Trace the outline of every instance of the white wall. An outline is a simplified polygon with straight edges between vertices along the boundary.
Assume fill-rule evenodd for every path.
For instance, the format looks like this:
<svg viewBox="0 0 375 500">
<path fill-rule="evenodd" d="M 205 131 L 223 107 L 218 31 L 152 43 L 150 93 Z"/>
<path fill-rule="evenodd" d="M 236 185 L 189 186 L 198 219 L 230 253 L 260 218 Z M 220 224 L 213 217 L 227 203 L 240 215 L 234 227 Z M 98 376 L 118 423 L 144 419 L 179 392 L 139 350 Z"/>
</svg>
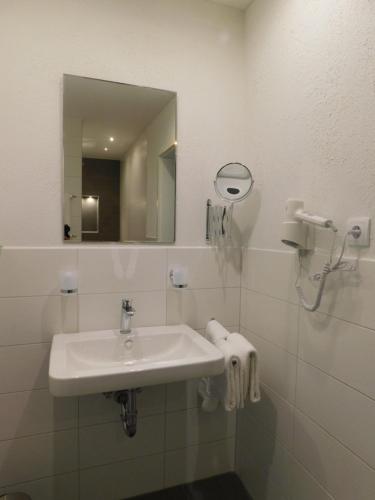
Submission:
<svg viewBox="0 0 375 500">
<path fill-rule="evenodd" d="M 2 159 L 0 173 L 0 243 L 8 245 L 55 245 L 61 243 L 62 177 L 62 74 L 67 73 L 178 91 L 178 105 L 177 244 L 203 244 L 205 227 L 205 199 L 213 193 L 212 178 L 219 166 L 234 159 L 242 159 L 245 151 L 244 116 L 243 41 L 244 23 L 243 12 L 201 0 L 126 0 L 75 2 L 68 0 L 39 0 L 0 3 L 0 58 L 3 67 L 0 89 L 2 101 L 0 131 L 0 155 Z"/>
<path fill-rule="evenodd" d="M 244 97 L 243 58 L 244 21 L 240 12 L 201 0 L 171 0 L 47 1 L 0 3 L 0 59 L 4 68 L 0 82 L 1 108 L 0 139 L 0 243 L 9 247 L 0 252 L 0 492 L 28 491 L 35 500 L 123 498 L 234 469 L 235 415 L 203 415 L 198 409 L 196 383 L 180 384 L 146 389 L 139 398 L 141 428 L 134 444 L 126 440 L 118 420 L 118 408 L 101 397 L 55 399 L 48 393 L 48 360 L 53 333 L 118 327 L 120 298 L 125 294 L 133 298 L 137 309 L 136 323 L 149 325 L 184 322 L 201 331 L 213 315 L 229 327 L 238 329 L 240 286 L 239 252 L 224 258 L 213 249 L 191 248 L 204 242 L 206 197 L 213 194 L 212 177 L 220 165 L 244 155 L 243 101 Z M 69 73 L 172 90 L 178 92 L 177 243 L 190 248 L 124 248 L 116 246 L 43 248 L 62 244 L 62 73 Z M 78 268 L 80 295 L 68 298 L 59 295 L 59 271 Z M 170 290 L 168 268 L 177 263 L 189 267 L 189 289 L 181 291 Z M 16 246 L 38 246 L 21 249 Z"/>
<path fill-rule="evenodd" d="M 127 152 L 121 163 L 120 172 L 120 237 L 121 241 L 144 241 L 146 232 L 147 198 L 147 165 L 148 145 L 146 136 L 142 134 L 131 147 Z"/>
<path fill-rule="evenodd" d="M 346 218 L 353 215 L 375 215 L 374 136 L 375 6 L 373 2 L 345 0 L 341 1 L 256 0 L 247 12 L 246 63 L 248 84 L 249 154 L 256 181 L 255 218 L 244 256 L 244 267 L 241 284 L 241 329 L 259 351 L 261 361 L 262 401 L 239 413 L 237 432 L 237 470 L 255 500 L 368 500 L 375 497 L 375 441 L 373 437 L 373 422 L 375 417 L 374 338 L 375 320 L 373 302 L 375 282 L 374 240 L 370 249 L 359 253 L 360 259 L 357 272 L 330 275 L 320 310 L 309 314 L 299 306 L 295 290 L 296 256 L 280 244 L 280 225 L 286 198 L 293 197 L 305 198 L 307 209 L 333 217 L 343 235 Z M 311 273 L 320 270 L 324 261 L 320 252 L 307 265 Z M 316 286 L 304 278 L 304 289 L 310 298 L 316 293 Z M 321 237 L 319 244 L 327 252 L 327 241 Z"/>
<path fill-rule="evenodd" d="M 285 200 L 289 197 L 300 197 L 305 200 L 307 208 L 334 218 L 341 231 L 348 216 L 367 215 L 375 218 L 375 171 L 373 166 L 375 154 L 375 110 L 374 87 L 375 63 L 375 4 L 371 2 L 351 0 L 336 1 L 256 0 L 246 12 L 246 60 L 248 99 L 247 115 L 248 123 L 249 164 L 253 166 L 256 185 L 260 199 L 258 216 L 254 225 L 250 245 L 260 248 L 279 248 L 280 223 L 284 210 Z M 375 251 L 375 245 L 372 241 L 371 256 Z"/>
<path fill-rule="evenodd" d="M 25 491 L 35 500 L 117 500 L 226 472 L 234 469 L 235 414 L 228 414 L 222 410 L 210 415 L 199 410 L 196 381 L 144 388 L 138 398 L 139 424 L 137 436 L 133 439 L 126 438 L 122 428 L 117 405 L 100 394 L 81 398 L 53 398 L 48 391 L 48 364 L 51 339 L 55 333 L 119 328 L 122 297 L 133 298 L 136 309 L 133 326 L 145 326 L 186 323 L 201 333 L 210 317 L 215 317 L 230 329 L 238 330 L 240 294 L 239 250 L 232 253 L 232 258 L 224 263 L 211 248 L 124 247 L 108 246 L 49 248 L 9 248 L 1 250 L 0 259 L 0 495 L 13 491 Z M 79 277 L 79 295 L 60 296 L 59 275 L 63 269 L 77 270 Z M 184 290 L 172 289 L 167 272 L 176 263 L 189 267 L 189 288 Z"/>
<path fill-rule="evenodd" d="M 127 151 L 121 164 L 120 177 L 120 224 L 122 241 L 144 241 L 148 240 L 163 241 L 169 241 L 160 239 L 158 228 L 160 223 L 158 219 L 159 211 L 159 183 L 160 155 L 173 146 L 176 140 L 176 99 L 172 99 L 160 112 L 145 129 Z M 174 227 L 174 218 L 170 216 L 172 222 Z"/>
</svg>

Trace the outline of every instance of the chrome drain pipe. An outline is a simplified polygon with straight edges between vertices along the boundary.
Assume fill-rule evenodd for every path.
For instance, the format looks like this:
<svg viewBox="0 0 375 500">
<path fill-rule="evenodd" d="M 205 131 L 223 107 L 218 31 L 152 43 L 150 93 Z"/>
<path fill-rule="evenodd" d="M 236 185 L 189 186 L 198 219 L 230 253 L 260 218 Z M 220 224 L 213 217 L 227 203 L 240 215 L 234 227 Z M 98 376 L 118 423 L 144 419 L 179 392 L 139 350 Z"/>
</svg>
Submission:
<svg viewBox="0 0 375 500">
<path fill-rule="evenodd" d="M 120 412 L 120 416 L 125 434 L 130 438 L 135 436 L 137 429 L 137 413 L 136 394 L 141 391 L 138 389 L 130 389 L 128 390 L 116 391 L 113 395 L 114 400 L 119 404 L 121 408 Z"/>
</svg>

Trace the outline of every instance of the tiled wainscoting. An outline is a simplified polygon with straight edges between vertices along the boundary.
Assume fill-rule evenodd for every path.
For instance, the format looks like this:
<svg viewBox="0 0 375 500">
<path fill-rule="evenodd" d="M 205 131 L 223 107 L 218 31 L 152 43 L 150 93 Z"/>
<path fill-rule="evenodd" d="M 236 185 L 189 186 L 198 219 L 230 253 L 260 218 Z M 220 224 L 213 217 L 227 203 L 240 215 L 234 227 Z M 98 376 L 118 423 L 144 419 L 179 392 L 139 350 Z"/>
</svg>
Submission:
<svg viewBox="0 0 375 500">
<path fill-rule="evenodd" d="M 184 322 L 201 331 L 209 319 L 215 317 L 228 327 L 239 329 L 241 252 L 233 251 L 223 255 L 210 248 L 83 247 L 79 248 L 54 248 L 6 248 L 1 250 L 0 259 L 0 493 L 17 490 L 29 492 L 35 500 L 109 500 L 132 496 L 232 470 L 234 466 L 235 415 L 220 411 L 213 414 L 202 413 L 198 408 L 196 381 L 146 388 L 139 397 L 139 423 L 137 436 L 131 440 L 124 435 L 118 416 L 118 405 L 100 395 L 77 398 L 52 398 L 48 391 L 48 365 L 50 344 L 53 333 L 93 329 L 118 328 L 120 319 L 120 298 L 132 297 L 137 310 L 134 325 L 158 325 Z M 59 271 L 77 269 L 79 276 L 79 295 L 62 297 L 59 292 Z M 189 272 L 189 289 L 177 290 L 170 288 L 167 270 L 174 264 L 187 265 Z"/>
<path fill-rule="evenodd" d="M 370 260 L 361 260 L 356 273 L 337 273 L 328 277 L 328 284 L 320 312 L 309 313 L 300 308 L 294 291 L 295 271 L 295 257 L 293 253 L 250 249 L 245 251 L 241 295 L 241 331 L 256 345 L 261 357 L 262 402 L 238 413 L 237 432 L 236 470 L 255 500 L 369 500 L 375 497 L 375 263 Z M 306 295 L 313 296 L 314 290 L 312 283 L 305 280 Z M 321 261 L 310 264 L 314 271 L 321 267 Z"/>
</svg>

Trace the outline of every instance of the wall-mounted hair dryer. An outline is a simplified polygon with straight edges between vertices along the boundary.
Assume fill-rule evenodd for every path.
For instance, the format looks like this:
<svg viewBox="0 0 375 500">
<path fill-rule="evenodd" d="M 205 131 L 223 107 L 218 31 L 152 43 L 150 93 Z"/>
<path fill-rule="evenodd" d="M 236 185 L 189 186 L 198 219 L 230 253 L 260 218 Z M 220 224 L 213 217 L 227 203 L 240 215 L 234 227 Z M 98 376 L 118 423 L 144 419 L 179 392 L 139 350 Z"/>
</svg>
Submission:
<svg viewBox="0 0 375 500">
<path fill-rule="evenodd" d="M 300 265 L 295 285 L 300 302 L 304 309 L 311 312 L 315 311 L 319 308 L 323 294 L 327 276 L 332 272 L 340 270 L 346 270 L 351 271 L 355 269 L 355 266 L 343 261 L 346 239 L 346 235 L 343 241 L 341 252 L 337 260 L 333 262 L 333 245 L 332 247 L 329 259 L 323 267 L 321 273 L 316 273 L 312 276 L 312 280 L 319 283 L 314 301 L 310 303 L 306 298 L 300 281 L 302 269 L 303 250 L 311 250 L 313 247 L 309 226 L 312 225 L 330 229 L 335 233 L 338 232 L 332 220 L 327 218 L 309 213 L 304 211 L 304 201 L 293 199 L 288 199 L 286 209 L 286 218 L 282 225 L 282 233 L 281 242 L 298 250 L 299 261 Z M 347 234 L 353 234 L 352 231 Z"/>
<path fill-rule="evenodd" d="M 335 232 L 337 231 L 331 219 L 320 216 L 304 211 L 304 202 L 296 199 L 288 199 L 286 207 L 286 218 L 282 225 L 282 234 L 281 241 L 285 244 L 299 250 L 308 250 L 312 249 L 312 239 L 307 227 L 310 225 L 314 225 L 324 228 L 329 228 Z"/>
</svg>

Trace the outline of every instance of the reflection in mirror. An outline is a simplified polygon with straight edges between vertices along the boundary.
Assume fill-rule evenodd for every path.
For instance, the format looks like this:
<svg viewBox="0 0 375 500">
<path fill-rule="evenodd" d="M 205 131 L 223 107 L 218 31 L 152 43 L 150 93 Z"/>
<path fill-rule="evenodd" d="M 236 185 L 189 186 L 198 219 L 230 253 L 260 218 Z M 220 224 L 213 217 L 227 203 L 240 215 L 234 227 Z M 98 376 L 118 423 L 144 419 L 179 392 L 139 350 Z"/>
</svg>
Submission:
<svg viewBox="0 0 375 500">
<path fill-rule="evenodd" d="M 82 195 L 82 233 L 93 233 L 97 234 L 99 231 L 99 196 L 93 195 Z"/>
<path fill-rule="evenodd" d="M 174 241 L 175 235 L 176 151 L 176 93 L 168 91 L 111 82 L 69 75 L 64 76 L 64 240 L 75 243 L 83 241 L 136 242 L 170 243 Z"/>
<path fill-rule="evenodd" d="M 254 182 L 251 172 L 246 166 L 239 163 L 229 163 L 220 168 L 217 174 L 214 183 L 217 194 L 223 199 L 233 203 L 243 200 L 250 192 L 253 186 Z"/>
</svg>

